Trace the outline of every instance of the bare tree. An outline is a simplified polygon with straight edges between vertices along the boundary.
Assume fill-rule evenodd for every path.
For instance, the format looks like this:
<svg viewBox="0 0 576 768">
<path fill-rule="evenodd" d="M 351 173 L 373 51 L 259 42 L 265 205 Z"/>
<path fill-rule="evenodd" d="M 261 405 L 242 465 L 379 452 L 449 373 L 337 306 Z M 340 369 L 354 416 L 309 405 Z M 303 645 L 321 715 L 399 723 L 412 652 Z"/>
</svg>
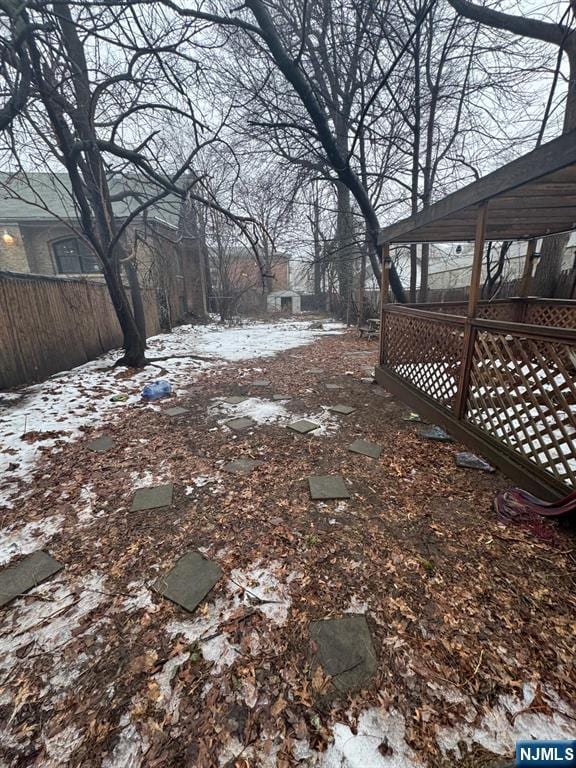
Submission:
<svg viewBox="0 0 576 768">
<path fill-rule="evenodd" d="M 576 9 L 576 3 L 572 0 L 566 6 L 565 11 L 559 24 L 523 16 L 518 16 L 500 11 L 465 0 L 448 0 L 453 8 L 460 14 L 481 24 L 511 33 L 518 36 L 544 42 L 556 46 L 559 52 L 557 68 L 560 69 L 561 60 L 564 55 L 568 63 L 568 77 L 562 130 L 565 133 L 576 129 L 576 36 L 571 26 Z M 549 296 L 554 293 L 562 265 L 563 256 L 568 240 L 568 236 L 557 236 L 544 239 L 541 256 L 535 275 L 535 284 L 540 295 Z M 547 115 L 546 113 L 538 141 L 542 141 Z M 570 23 L 564 22 L 571 15 Z"/>
</svg>

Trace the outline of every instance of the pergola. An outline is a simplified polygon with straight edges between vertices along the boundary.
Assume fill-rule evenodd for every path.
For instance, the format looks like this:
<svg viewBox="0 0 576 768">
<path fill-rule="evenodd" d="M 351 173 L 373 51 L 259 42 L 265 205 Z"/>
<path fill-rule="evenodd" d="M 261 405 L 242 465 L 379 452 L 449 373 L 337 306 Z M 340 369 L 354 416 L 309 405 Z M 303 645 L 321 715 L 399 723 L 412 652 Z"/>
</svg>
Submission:
<svg viewBox="0 0 576 768">
<path fill-rule="evenodd" d="M 556 496 L 576 486 L 576 301 L 527 299 L 537 240 L 576 229 L 576 131 L 552 141 L 415 214 L 380 231 L 379 240 L 383 255 L 379 381 L 419 410 L 445 426 L 460 439 L 487 455 L 510 475 L 539 493 Z M 475 242 L 468 302 L 439 305 L 397 305 L 388 303 L 388 268 L 391 248 L 396 244 L 463 242 Z M 484 248 L 486 240 L 527 240 L 526 254 L 520 299 L 479 302 Z"/>
</svg>

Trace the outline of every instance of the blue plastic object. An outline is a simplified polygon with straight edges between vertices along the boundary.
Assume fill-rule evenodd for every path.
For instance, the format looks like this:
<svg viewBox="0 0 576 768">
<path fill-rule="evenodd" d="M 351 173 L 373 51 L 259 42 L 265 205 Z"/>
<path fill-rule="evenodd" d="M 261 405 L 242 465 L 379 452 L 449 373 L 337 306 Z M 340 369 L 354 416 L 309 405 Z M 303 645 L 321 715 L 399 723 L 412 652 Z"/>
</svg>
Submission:
<svg viewBox="0 0 576 768">
<path fill-rule="evenodd" d="M 170 382 L 163 380 L 159 380 L 153 382 L 147 383 L 144 387 L 141 394 L 142 398 L 148 400 L 157 400 L 170 395 L 172 390 Z"/>
</svg>

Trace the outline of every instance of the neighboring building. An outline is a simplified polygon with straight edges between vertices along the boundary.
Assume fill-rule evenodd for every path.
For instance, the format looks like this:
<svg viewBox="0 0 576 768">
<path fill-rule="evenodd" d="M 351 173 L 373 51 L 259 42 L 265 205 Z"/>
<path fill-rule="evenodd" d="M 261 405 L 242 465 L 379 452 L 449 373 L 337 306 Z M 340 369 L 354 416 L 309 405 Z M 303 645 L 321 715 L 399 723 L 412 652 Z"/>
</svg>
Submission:
<svg viewBox="0 0 576 768">
<path fill-rule="evenodd" d="M 446 290 L 460 288 L 466 288 L 470 285 L 474 246 L 470 243 L 434 245 L 430 247 L 428 286 L 430 290 Z M 512 281 L 520 278 L 523 273 L 526 249 L 526 243 L 516 241 L 512 243 L 506 258 L 503 274 L 503 281 Z M 564 254 L 563 269 L 568 270 L 573 268 L 576 243 L 576 233 L 572 233 Z M 484 264 L 482 273 L 485 277 L 486 269 Z"/>
<path fill-rule="evenodd" d="M 238 245 L 236 239 L 226 242 L 221 241 L 219 246 L 214 245 L 210 250 L 210 260 L 211 282 L 213 289 L 212 311 L 220 312 L 227 316 L 239 313 L 251 313 L 264 311 L 266 307 L 266 297 L 269 291 L 288 290 L 290 283 L 290 258 L 284 254 L 275 253 L 264 277 L 254 252 L 243 245 Z"/>
<path fill-rule="evenodd" d="M 271 292 L 267 296 L 267 308 L 269 312 L 284 312 L 288 314 L 297 314 L 301 313 L 301 299 L 300 294 L 295 291 L 288 290 Z"/>
<path fill-rule="evenodd" d="M 94 253 L 79 233 L 78 215 L 69 192 L 68 176 L 61 174 L 29 173 L 23 178 L 3 176 L 4 187 L 0 186 L 0 270 L 23 273 L 103 280 L 101 268 Z M 123 234 L 123 244 L 126 252 L 136 266 L 141 287 L 156 289 L 163 326 L 169 326 L 190 315 L 205 315 L 207 310 L 204 264 L 197 237 L 190 236 L 185 207 L 178 198 L 169 197 L 150 207 L 145 214 L 134 219 Z M 116 199 L 138 186 L 140 191 L 112 204 L 118 222 L 122 222 L 144 199 L 145 192 L 142 180 L 110 181 L 111 195 Z"/>
</svg>

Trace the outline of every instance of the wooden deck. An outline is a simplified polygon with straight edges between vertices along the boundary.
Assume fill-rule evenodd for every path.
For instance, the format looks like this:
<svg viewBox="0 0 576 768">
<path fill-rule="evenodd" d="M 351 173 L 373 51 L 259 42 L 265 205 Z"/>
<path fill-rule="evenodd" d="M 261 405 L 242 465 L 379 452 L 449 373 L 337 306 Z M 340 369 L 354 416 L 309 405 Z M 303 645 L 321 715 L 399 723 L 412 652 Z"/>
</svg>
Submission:
<svg viewBox="0 0 576 768">
<path fill-rule="evenodd" d="M 480 304 L 476 318 L 464 317 L 465 305 L 420 307 L 384 304 L 379 365 L 376 376 L 380 383 L 400 396 L 424 416 L 450 429 L 454 435 L 485 455 L 515 480 L 536 492 L 551 497 L 565 494 L 576 488 L 576 305 L 576 301 L 559 302 L 529 299 Z"/>
</svg>

